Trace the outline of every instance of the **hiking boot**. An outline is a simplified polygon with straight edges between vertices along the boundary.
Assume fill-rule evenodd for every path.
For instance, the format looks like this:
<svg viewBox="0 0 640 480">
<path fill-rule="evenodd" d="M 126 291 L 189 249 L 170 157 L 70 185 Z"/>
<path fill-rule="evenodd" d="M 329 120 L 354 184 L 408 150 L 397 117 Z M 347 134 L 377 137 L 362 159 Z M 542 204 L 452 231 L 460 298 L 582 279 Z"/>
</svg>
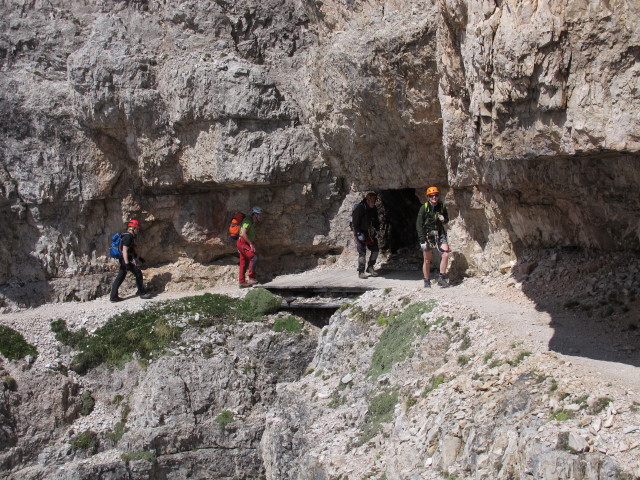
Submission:
<svg viewBox="0 0 640 480">
<path fill-rule="evenodd" d="M 141 299 L 150 299 L 152 298 L 152 294 L 148 292 L 146 292 L 139 295 Z"/>
<path fill-rule="evenodd" d="M 358 276 L 361 279 L 365 279 L 367 278 L 367 274 L 364 272 L 360 272 L 359 271 Z"/>
<path fill-rule="evenodd" d="M 447 288 L 449 286 L 448 279 L 447 275 L 441 274 L 439 277 L 437 282 L 439 286 L 443 288 Z"/>
<path fill-rule="evenodd" d="M 250 278 L 244 283 L 249 283 L 251 285 L 255 285 L 259 283 L 255 278 Z"/>
<path fill-rule="evenodd" d="M 124 300 L 120 297 L 113 297 L 115 298 L 110 298 L 110 302 L 114 303 L 119 302 Z"/>
<path fill-rule="evenodd" d="M 426 278 L 424 280 L 424 288 L 431 288 L 431 283 L 430 279 Z"/>
<path fill-rule="evenodd" d="M 366 273 L 370 276 L 377 277 L 379 274 L 375 271 L 373 267 L 369 267 L 368 269 L 367 267 Z"/>
<path fill-rule="evenodd" d="M 239 283 L 239 288 L 249 288 L 253 285 L 247 282 L 243 282 Z"/>
</svg>

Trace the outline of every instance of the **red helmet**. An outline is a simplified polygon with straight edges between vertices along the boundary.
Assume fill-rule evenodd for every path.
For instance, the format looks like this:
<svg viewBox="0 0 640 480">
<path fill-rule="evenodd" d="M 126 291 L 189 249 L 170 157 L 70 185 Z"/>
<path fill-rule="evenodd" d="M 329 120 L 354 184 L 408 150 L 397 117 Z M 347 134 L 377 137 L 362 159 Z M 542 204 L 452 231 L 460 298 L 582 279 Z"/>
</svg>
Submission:
<svg viewBox="0 0 640 480">
<path fill-rule="evenodd" d="M 128 222 L 127 226 L 128 228 L 132 227 L 136 228 L 140 228 L 140 224 L 138 220 L 134 219 L 132 219 Z"/>
</svg>

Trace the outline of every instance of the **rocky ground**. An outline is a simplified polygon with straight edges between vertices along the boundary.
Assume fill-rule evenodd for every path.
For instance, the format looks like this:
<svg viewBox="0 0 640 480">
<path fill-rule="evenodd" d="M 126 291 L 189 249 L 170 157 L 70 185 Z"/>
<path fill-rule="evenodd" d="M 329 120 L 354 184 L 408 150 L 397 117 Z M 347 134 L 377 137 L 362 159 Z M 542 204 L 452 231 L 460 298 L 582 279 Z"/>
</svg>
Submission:
<svg viewBox="0 0 640 480">
<path fill-rule="evenodd" d="M 558 250 L 527 255 L 520 263 L 506 265 L 493 276 L 478 278 L 453 278 L 451 288 L 412 288 L 369 291 L 353 304 L 359 312 L 370 312 L 372 316 L 363 327 L 354 307 L 334 316 L 328 328 L 317 330 L 319 346 L 310 367 L 317 374 L 304 376 L 297 382 L 284 383 L 278 391 L 284 400 L 290 395 L 296 401 L 282 402 L 270 415 L 263 445 L 268 478 L 280 478 L 286 469 L 293 479 L 295 470 L 319 464 L 333 478 L 377 478 L 386 471 L 387 478 L 439 478 L 443 471 L 463 477 L 471 471 L 483 478 L 509 478 L 526 459 L 542 455 L 538 452 L 523 453 L 526 448 L 557 450 L 559 444 L 568 452 L 606 456 L 617 461 L 618 478 L 639 478 L 640 474 L 640 338 L 637 295 L 640 290 L 639 258 L 617 253 L 606 258 L 579 251 Z M 383 437 L 352 449 L 367 410 L 365 399 L 371 396 L 363 365 L 369 365 L 373 349 L 383 330 L 374 318 L 401 310 L 407 304 L 434 299 L 438 305 L 429 318 L 446 317 L 452 321 L 428 334 L 415 357 L 377 384 L 395 385 L 401 392 L 394 423 L 383 431 Z M 38 358 L 14 362 L 1 359 L 0 368 L 9 377 L 18 369 L 45 374 L 57 371 L 67 361 L 49 327 L 51 321 L 63 317 L 71 329 L 84 327 L 91 331 L 116 312 L 139 309 L 149 302 L 208 292 L 244 295 L 233 283 L 209 289 L 161 293 L 148 302 L 135 297 L 114 305 L 105 298 L 81 303 L 59 303 L 0 315 L 0 324 L 12 327 L 38 348 Z M 509 408 L 522 416 L 502 440 L 494 434 L 486 452 L 461 453 L 473 424 L 477 437 L 483 425 L 493 424 L 493 433 Z M 118 418 L 111 406 L 98 402 L 91 415 L 79 418 L 71 427 L 72 433 L 90 429 L 98 432 L 111 429 Z M 282 451 L 270 451 L 266 442 L 291 434 L 302 436 L 309 447 L 286 461 Z M 304 403 L 310 422 L 302 425 L 279 426 L 273 420 L 285 416 L 277 408 Z M 430 378 L 441 375 L 448 380 L 426 398 L 423 393 Z M 520 461 L 515 458 L 509 435 L 518 437 Z M 343 384 L 351 387 L 340 396 L 342 403 L 329 405 Z M 512 404 L 524 395 L 526 391 L 527 407 L 520 410 Z M 550 417 L 559 411 L 572 417 L 562 421 Z M 582 478 L 566 472 L 566 477 L 556 471 L 557 478 Z M 489 466 L 499 461 L 502 469 Z"/>
</svg>

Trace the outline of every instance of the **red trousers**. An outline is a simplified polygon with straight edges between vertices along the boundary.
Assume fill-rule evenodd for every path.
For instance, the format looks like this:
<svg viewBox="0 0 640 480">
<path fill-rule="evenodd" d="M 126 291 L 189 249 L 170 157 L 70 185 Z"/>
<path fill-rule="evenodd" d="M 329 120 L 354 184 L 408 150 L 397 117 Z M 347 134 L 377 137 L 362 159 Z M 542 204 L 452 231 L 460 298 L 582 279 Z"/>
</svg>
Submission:
<svg viewBox="0 0 640 480">
<path fill-rule="evenodd" d="M 240 258 L 239 269 L 239 283 L 245 283 L 245 271 L 248 278 L 255 279 L 255 266 L 259 257 L 252 250 L 250 245 L 240 236 L 236 243 Z"/>
</svg>

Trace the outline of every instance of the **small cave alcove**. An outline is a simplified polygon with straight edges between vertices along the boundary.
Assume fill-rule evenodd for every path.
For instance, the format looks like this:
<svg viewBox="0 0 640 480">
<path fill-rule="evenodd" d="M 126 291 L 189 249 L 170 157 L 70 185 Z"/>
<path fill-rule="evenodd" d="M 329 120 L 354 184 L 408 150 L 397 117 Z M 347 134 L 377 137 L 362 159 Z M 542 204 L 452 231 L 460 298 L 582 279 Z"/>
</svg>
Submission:
<svg viewBox="0 0 640 480">
<path fill-rule="evenodd" d="M 418 244 L 418 238 L 415 226 L 418 213 L 421 206 L 420 200 L 416 195 L 416 190 L 411 188 L 388 190 L 379 191 L 379 197 L 378 208 L 381 225 L 380 240 L 380 247 L 382 251 L 391 255 L 404 256 L 416 251 Z"/>
</svg>

